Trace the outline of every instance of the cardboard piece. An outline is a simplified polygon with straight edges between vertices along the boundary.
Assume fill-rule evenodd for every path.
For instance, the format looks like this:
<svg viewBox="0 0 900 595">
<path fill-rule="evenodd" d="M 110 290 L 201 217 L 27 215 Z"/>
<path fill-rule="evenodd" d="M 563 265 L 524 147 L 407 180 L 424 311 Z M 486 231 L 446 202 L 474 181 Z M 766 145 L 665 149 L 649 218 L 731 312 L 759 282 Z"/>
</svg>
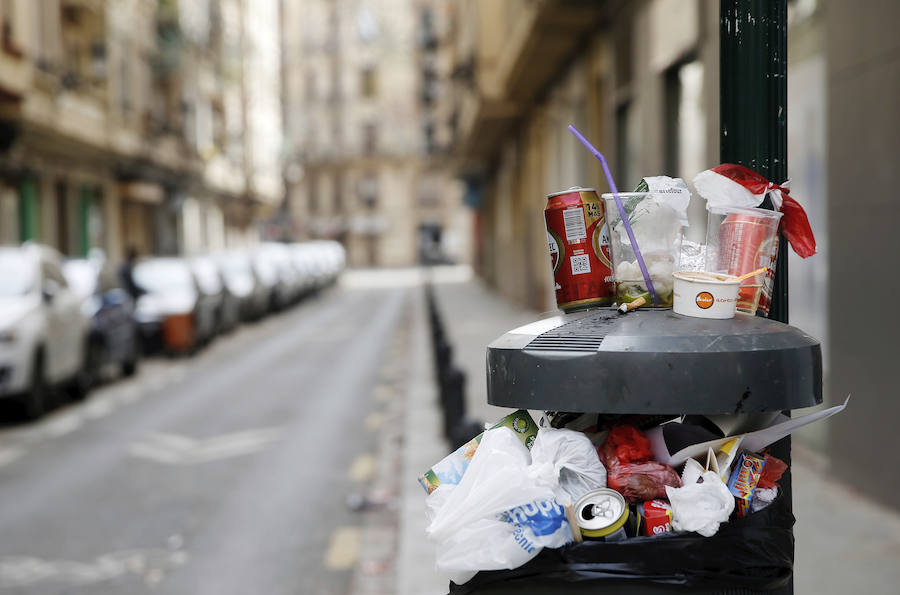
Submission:
<svg viewBox="0 0 900 595">
<path fill-rule="evenodd" d="M 650 440 L 655 459 L 660 462 L 672 466 L 680 465 L 690 458 L 704 458 L 711 447 L 716 453 L 735 438 L 740 438 L 740 442 L 732 447 L 732 459 L 738 448 L 758 453 L 767 446 L 805 426 L 832 416 L 844 410 L 849 402 L 849 395 L 843 404 L 798 418 L 792 418 L 779 414 L 772 425 L 756 431 L 723 438 L 715 438 L 697 442 L 704 436 L 714 436 L 712 432 L 693 426 L 677 423 L 667 423 L 644 432 Z"/>
</svg>

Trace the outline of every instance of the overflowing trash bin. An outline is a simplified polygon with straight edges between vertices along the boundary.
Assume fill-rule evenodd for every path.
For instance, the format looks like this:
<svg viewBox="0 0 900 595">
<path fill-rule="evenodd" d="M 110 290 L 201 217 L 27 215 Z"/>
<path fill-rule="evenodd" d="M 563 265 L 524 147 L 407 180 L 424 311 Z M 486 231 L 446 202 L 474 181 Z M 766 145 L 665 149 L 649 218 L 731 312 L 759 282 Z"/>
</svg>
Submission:
<svg viewBox="0 0 900 595">
<path fill-rule="evenodd" d="M 795 327 L 742 313 L 727 321 L 685 317 L 666 309 L 637 310 L 623 315 L 615 308 L 599 308 L 552 317 L 513 330 L 494 341 L 487 349 L 488 402 L 518 409 L 424 473 L 419 480 L 428 493 L 429 537 L 437 544 L 438 567 L 451 578 L 450 593 L 668 593 L 686 590 L 696 593 L 790 593 L 793 559 L 791 495 L 778 487 L 789 479 L 789 466 L 769 453 L 770 446 L 800 427 L 840 412 L 844 405 L 792 419 L 780 412 L 821 403 L 821 351 L 819 343 Z"/>
</svg>

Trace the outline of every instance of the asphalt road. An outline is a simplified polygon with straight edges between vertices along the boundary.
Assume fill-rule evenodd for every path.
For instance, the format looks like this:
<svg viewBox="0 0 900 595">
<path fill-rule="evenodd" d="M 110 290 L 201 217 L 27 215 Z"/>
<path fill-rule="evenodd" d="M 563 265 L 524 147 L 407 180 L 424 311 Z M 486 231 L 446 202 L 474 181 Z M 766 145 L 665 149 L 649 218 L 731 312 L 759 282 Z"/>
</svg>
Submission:
<svg viewBox="0 0 900 595">
<path fill-rule="evenodd" d="M 45 594 L 168 593 L 177 594 L 346 594 L 359 548 L 359 535 L 353 530 L 355 513 L 346 508 L 347 495 L 365 488 L 377 439 L 377 423 L 363 423 L 377 413 L 378 403 L 373 396 L 408 299 L 402 288 L 335 288 L 290 310 L 225 337 L 194 358 L 147 361 L 136 378 L 103 386 L 82 403 L 63 407 L 36 424 L 4 422 L 0 429 L 0 593 Z"/>
</svg>

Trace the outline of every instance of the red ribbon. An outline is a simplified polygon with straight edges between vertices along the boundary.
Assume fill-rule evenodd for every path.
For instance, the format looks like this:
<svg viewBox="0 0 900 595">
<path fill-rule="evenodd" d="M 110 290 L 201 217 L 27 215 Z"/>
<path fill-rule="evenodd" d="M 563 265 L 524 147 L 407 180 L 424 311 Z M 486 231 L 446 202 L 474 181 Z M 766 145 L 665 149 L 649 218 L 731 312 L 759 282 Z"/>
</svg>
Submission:
<svg viewBox="0 0 900 595">
<path fill-rule="evenodd" d="M 755 196 L 763 196 L 768 192 L 775 190 L 781 191 L 782 201 L 780 210 L 783 214 L 780 225 L 780 230 L 791 246 L 795 253 L 804 258 L 814 255 L 816 251 L 816 242 L 807 215 L 801 205 L 789 195 L 787 187 L 771 182 L 758 173 L 743 166 L 735 164 L 721 164 L 711 170 L 736 182 L 745 188 Z"/>
</svg>

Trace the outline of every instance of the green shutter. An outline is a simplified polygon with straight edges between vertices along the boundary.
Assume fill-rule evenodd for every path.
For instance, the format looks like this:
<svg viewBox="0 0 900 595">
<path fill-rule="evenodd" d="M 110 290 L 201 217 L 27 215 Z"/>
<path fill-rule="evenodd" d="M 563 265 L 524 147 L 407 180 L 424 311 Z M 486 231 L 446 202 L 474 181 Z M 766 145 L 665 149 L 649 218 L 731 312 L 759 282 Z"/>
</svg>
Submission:
<svg viewBox="0 0 900 595">
<path fill-rule="evenodd" d="M 25 178 L 20 185 L 19 223 L 20 241 L 39 240 L 39 219 L 40 221 L 37 184 L 34 178 Z"/>
<path fill-rule="evenodd" d="M 92 188 L 84 184 L 80 190 L 78 230 L 78 252 L 80 256 L 86 257 L 91 247 L 90 226 L 90 222 L 93 200 L 94 198 Z"/>
</svg>

